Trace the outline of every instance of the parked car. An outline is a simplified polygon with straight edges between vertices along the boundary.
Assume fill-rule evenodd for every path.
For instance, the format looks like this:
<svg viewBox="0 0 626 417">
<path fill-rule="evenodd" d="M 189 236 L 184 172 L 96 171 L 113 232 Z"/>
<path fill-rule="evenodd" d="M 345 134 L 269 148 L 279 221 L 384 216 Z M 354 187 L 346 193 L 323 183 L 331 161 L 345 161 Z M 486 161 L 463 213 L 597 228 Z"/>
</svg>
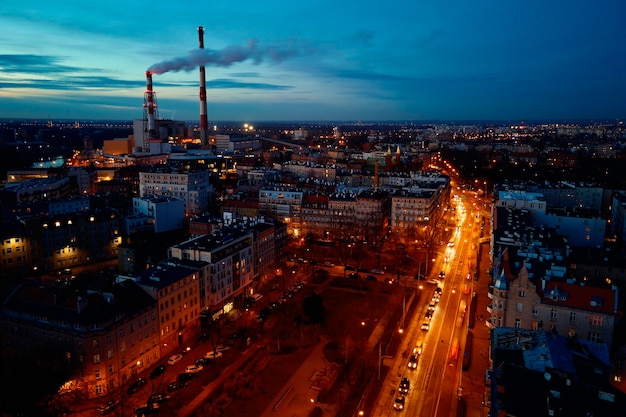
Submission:
<svg viewBox="0 0 626 417">
<path fill-rule="evenodd" d="M 223 355 L 221 351 L 208 351 L 204 356 L 205 359 L 211 360 L 215 360 L 221 358 Z"/>
<path fill-rule="evenodd" d="M 226 346 L 221 344 L 216 347 L 216 352 L 222 352 L 232 349 L 228 346 Z"/>
<path fill-rule="evenodd" d="M 429 283 L 427 284 L 436 285 L 438 284 L 438 281 L 435 279 L 429 279 L 427 282 Z"/>
<path fill-rule="evenodd" d="M 149 375 L 150 380 L 151 379 L 155 379 L 160 376 L 164 374 L 166 370 L 166 366 L 162 365 L 158 365 Z"/>
<path fill-rule="evenodd" d="M 378 269 L 373 269 L 372 268 L 371 273 L 382 275 L 385 273 L 382 270 Z"/>
<path fill-rule="evenodd" d="M 161 393 L 153 393 L 148 399 L 148 404 L 160 404 L 170 399 L 170 397 L 165 394 Z"/>
<path fill-rule="evenodd" d="M 128 395 L 132 395 L 138 391 L 146 384 L 146 380 L 142 378 L 140 378 L 134 382 L 128 387 L 127 392 Z"/>
<path fill-rule="evenodd" d="M 373 281 L 377 281 L 376 277 L 375 277 L 372 275 L 366 275 L 365 278 L 365 280 Z"/>
<path fill-rule="evenodd" d="M 194 364 L 195 365 L 190 365 L 185 368 L 185 373 L 197 373 L 203 370 L 203 366 Z"/>
<path fill-rule="evenodd" d="M 121 402 L 118 400 L 112 399 L 100 405 L 97 409 L 99 413 L 99 414 L 104 415 L 109 413 L 115 409 L 119 404 Z"/>
<path fill-rule="evenodd" d="M 241 317 L 243 315 L 239 312 L 235 312 L 229 316 L 229 320 L 231 321 L 235 321 Z"/>
<path fill-rule="evenodd" d="M 174 354 L 176 355 L 172 355 L 168 360 L 168 364 L 170 365 L 174 365 L 182 359 L 183 355 L 181 354 Z"/>
<path fill-rule="evenodd" d="M 192 379 L 195 375 L 194 373 L 190 373 L 185 372 L 178 374 L 177 379 L 177 380 L 179 383 L 183 383 L 184 382 L 185 384 Z"/>
<path fill-rule="evenodd" d="M 173 381 L 168 384 L 168 392 L 170 392 L 178 390 L 182 388 L 187 385 L 187 382 L 185 381 Z"/>
</svg>

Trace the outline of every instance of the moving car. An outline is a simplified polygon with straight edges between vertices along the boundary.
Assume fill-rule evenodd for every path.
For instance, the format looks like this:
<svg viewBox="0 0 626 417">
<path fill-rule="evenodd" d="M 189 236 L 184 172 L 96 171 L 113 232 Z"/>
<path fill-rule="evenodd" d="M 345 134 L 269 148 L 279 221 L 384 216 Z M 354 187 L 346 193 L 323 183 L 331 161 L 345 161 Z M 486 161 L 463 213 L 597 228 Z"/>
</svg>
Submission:
<svg viewBox="0 0 626 417">
<path fill-rule="evenodd" d="M 405 395 L 407 394 L 410 388 L 410 382 L 408 378 L 405 377 L 401 379 L 400 384 L 398 390 L 399 393 Z"/>
<path fill-rule="evenodd" d="M 397 395 L 394 401 L 393 407 L 394 409 L 399 411 L 404 409 L 405 401 L 405 396 L 403 395 Z"/>
<path fill-rule="evenodd" d="M 408 368 L 412 369 L 416 369 L 417 368 L 418 360 L 418 356 L 414 354 L 410 357 L 408 364 Z"/>
<path fill-rule="evenodd" d="M 181 354 L 174 354 L 176 355 L 172 355 L 168 360 L 168 364 L 170 365 L 174 365 L 182 359 L 183 355 Z"/>
<path fill-rule="evenodd" d="M 421 330 L 428 331 L 430 326 L 430 323 L 427 321 L 425 321 L 422 323 Z"/>
</svg>

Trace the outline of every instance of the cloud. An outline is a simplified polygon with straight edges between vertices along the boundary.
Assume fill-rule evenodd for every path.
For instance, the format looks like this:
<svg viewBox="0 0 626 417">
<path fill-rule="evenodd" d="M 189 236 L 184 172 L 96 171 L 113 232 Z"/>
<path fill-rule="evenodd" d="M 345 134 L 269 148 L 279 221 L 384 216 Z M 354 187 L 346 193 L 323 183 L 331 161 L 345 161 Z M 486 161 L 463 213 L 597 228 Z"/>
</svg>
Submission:
<svg viewBox="0 0 626 417">
<path fill-rule="evenodd" d="M 227 79 L 214 79 L 216 80 L 207 81 L 207 88 L 236 89 L 253 89 L 266 90 L 281 91 L 288 90 L 293 88 L 292 86 L 280 85 L 265 83 L 241 82 L 233 80 Z"/>
</svg>

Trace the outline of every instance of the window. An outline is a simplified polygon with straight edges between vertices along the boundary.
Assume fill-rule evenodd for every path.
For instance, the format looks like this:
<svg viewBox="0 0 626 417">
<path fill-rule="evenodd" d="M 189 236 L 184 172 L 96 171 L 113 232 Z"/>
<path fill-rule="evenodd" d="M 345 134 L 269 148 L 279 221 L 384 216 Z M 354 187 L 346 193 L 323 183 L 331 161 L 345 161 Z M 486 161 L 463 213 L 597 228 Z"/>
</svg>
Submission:
<svg viewBox="0 0 626 417">
<path fill-rule="evenodd" d="M 538 322 L 534 321 L 531 324 L 531 330 L 538 330 Z"/>
<path fill-rule="evenodd" d="M 108 359 L 112 359 L 113 357 L 113 350 L 108 350 L 107 354 L 108 358 Z"/>
<path fill-rule="evenodd" d="M 537 306 L 533 306 L 532 315 L 534 316 L 538 316 L 538 310 Z"/>
<path fill-rule="evenodd" d="M 569 321 L 571 322 L 575 322 L 576 320 L 576 312 L 570 312 L 570 316 Z"/>
<path fill-rule="evenodd" d="M 94 354 L 93 357 L 93 363 L 95 364 L 100 363 L 100 355 L 98 354 Z"/>
<path fill-rule="evenodd" d="M 101 378 L 101 374 L 100 369 L 96 369 L 95 372 L 95 379 L 99 379 Z"/>
<path fill-rule="evenodd" d="M 601 341 L 601 339 L 600 334 L 596 332 L 589 332 L 588 337 L 588 341 L 596 343 Z"/>
<path fill-rule="evenodd" d="M 516 312 L 521 313 L 522 311 L 522 303 L 517 303 L 516 306 Z"/>
<path fill-rule="evenodd" d="M 516 318 L 515 321 L 515 328 L 521 328 L 521 320 L 518 318 Z"/>
<path fill-rule="evenodd" d="M 524 298 L 525 296 L 525 292 L 524 290 L 520 290 L 518 294 L 520 296 L 518 297 Z"/>
<path fill-rule="evenodd" d="M 556 309 L 551 309 L 551 319 L 557 319 L 557 314 L 558 314 Z"/>
<path fill-rule="evenodd" d="M 590 325 L 595 326 L 602 326 L 603 324 L 603 317 L 601 316 L 595 315 L 591 315 L 590 318 Z"/>
<path fill-rule="evenodd" d="M 94 349 L 97 349 L 99 346 L 98 341 L 99 340 L 95 339 L 92 341 L 92 345 Z"/>
</svg>

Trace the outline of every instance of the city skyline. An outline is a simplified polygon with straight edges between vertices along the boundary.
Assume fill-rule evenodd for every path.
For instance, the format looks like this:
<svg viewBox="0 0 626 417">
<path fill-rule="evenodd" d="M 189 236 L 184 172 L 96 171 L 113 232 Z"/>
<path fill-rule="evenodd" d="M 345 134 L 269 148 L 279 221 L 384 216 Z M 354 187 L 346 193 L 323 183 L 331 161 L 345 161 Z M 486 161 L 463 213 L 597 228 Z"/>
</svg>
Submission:
<svg viewBox="0 0 626 417">
<path fill-rule="evenodd" d="M 187 2 L 183 9 L 178 4 L 157 2 L 141 5 L 117 2 L 78 4 L 66 1 L 52 5 L 37 0 L 24 4 L 10 0 L 0 5 L 3 51 L 0 58 L 0 118 L 122 120 L 141 119 L 146 69 L 154 72 L 154 85 L 161 118 L 198 120 L 198 63 L 206 64 L 208 120 L 258 121 L 369 120 L 615 120 L 625 118 L 626 64 L 625 3 L 612 0 L 600 7 L 590 4 L 574 7 L 566 1 L 524 3 L 523 10 L 517 5 L 454 2 L 445 6 L 393 3 L 384 6 L 374 2 L 322 3 L 317 2 L 273 3 L 271 12 L 265 4 L 234 5 L 228 2 L 207 3 Z M 198 49 L 197 26 L 204 26 L 204 52 Z"/>
</svg>

